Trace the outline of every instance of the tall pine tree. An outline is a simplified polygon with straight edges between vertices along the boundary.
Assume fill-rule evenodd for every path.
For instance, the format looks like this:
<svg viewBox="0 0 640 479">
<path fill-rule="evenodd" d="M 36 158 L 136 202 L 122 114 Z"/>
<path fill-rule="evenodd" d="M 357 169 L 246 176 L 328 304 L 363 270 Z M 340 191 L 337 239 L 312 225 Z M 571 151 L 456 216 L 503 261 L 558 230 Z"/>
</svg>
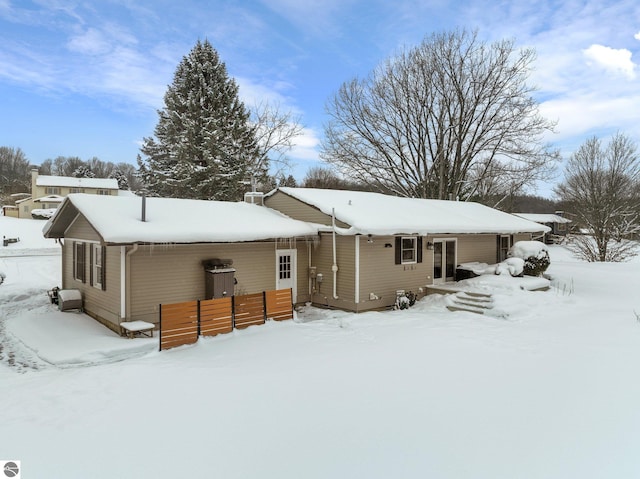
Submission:
<svg viewBox="0 0 640 479">
<path fill-rule="evenodd" d="M 149 195 L 200 199 L 239 200 L 244 192 L 248 165 L 255 161 L 258 151 L 254 131 L 249 122 L 249 113 L 239 98 L 237 84 L 228 76 L 225 64 L 221 62 L 215 48 L 206 40 L 197 44 L 178 66 L 173 80 L 164 97 L 165 108 L 158 111 L 159 120 L 154 131 L 154 137 L 144 139 L 141 151 L 147 158 L 138 160 L 140 176 Z"/>
</svg>

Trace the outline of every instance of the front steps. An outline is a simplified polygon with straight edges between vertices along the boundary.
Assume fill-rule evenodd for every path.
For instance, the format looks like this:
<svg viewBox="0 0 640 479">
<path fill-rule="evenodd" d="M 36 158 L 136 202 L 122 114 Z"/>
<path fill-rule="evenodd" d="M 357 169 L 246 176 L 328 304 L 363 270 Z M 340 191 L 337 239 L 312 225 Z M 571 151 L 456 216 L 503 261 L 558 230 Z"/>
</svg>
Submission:
<svg viewBox="0 0 640 479">
<path fill-rule="evenodd" d="M 494 308 L 494 300 L 491 294 L 465 291 L 461 291 L 447 295 L 447 309 L 450 311 L 463 311 L 472 312 L 478 314 L 484 314 Z"/>
</svg>

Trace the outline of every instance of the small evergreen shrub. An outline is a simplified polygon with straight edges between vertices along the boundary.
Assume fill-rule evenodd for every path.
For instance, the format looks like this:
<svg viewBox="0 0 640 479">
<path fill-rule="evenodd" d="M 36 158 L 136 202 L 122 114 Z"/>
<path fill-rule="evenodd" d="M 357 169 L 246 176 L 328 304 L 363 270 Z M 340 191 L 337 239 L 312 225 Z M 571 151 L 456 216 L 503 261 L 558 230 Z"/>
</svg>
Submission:
<svg viewBox="0 0 640 479">
<path fill-rule="evenodd" d="M 523 274 L 530 276 L 540 276 L 546 271 L 550 264 L 550 259 L 547 250 L 542 257 L 530 257 L 525 259 Z"/>
</svg>

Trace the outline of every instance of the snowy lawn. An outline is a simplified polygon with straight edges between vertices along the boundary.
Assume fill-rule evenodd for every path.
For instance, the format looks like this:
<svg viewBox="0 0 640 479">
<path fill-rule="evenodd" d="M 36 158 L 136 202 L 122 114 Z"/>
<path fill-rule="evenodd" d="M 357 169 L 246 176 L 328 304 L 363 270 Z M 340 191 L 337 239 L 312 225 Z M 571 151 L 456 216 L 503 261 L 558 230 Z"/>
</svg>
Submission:
<svg viewBox="0 0 640 479">
<path fill-rule="evenodd" d="M 592 264 L 577 262 L 560 246 L 551 247 L 553 288 L 543 293 L 503 287 L 496 295 L 496 305 L 504 314 L 500 317 L 447 312 L 443 296 L 433 296 L 404 311 L 353 314 L 309 308 L 299 313 L 295 321 L 270 323 L 161 353 L 157 351 L 157 338 L 130 340 L 118 337 L 80 313 L 60 313 L 49 304 L 45 291 L 59 283 L 59 255 L 0 257 L 0 269 L 8 277 L 0 289 L 0 385 L 0 459 L 22 460 L 23 477 L 74 478 L 214 478 L 623 478 L 640 477 L 640 383 L 637 379 L 640 356 L 640 300 L 640 263 Z"/>
</svg>

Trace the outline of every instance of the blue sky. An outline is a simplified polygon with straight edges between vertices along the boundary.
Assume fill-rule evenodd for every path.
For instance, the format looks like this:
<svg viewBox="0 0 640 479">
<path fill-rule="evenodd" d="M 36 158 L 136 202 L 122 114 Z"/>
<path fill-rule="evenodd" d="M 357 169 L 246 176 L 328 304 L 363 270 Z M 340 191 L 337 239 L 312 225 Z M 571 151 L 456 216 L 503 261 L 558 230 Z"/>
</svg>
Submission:
<svg viewBox="0 0 640 479">
<path fill-rule="evenodd" d="M 172 82 L 175 67 L 199 39 L 208 38 L 240 86 L 240 95 L 248 106 L 267 100 L 295 113 L 305 128 L 290 156 L 293 166 L 291 173 L 300 181 L 310 166 L 316 166 L 325 116 L 324 103 L 341 84 L 357 76 L 363 76 L 404 47 L 415 46 L 431 33 L 458 28 L 476 29 L 483 40 L 513 38 L 519 47 L 535 47 L 538 56 L 529 82 L 538 87 L 537 97 L 543 115 L 558 122 L 557 133 L 547 138 L 567 156 L 587 137 L 595 135 L 605 138 L 620 130 L 640 142 L 640 5 L 637 0 L 605 1 L 549 0 L 527 1 L 297 0 L 203 1 L 191 0 L 0 0 L 0 145 L 22 149 L 33 164 L 59 156 L 97 157 L 105 161 L 134 163 L 143 137 L 152 135 L 167 86 Z M 550 191 L 550 185 L 541 185 L 540 195 Z"/>
</svg>

